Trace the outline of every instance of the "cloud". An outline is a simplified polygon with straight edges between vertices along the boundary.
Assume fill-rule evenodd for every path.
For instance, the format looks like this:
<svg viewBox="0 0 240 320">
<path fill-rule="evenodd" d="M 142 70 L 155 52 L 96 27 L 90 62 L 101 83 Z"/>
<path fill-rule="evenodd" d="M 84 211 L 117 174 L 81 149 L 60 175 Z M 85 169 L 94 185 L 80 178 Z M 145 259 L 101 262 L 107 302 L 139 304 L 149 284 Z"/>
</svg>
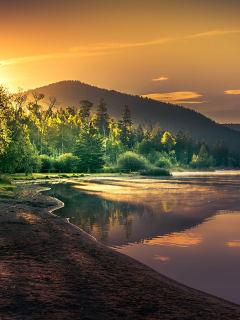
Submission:
<svg viewBox="0 0 240 320">
<path fill-rule="evenodd" d="M 174 104 L 183 103 L 190 103 L 192 104 L 203 103 L 207 101 L 191 101 L 187 100 L 186 102 L 186 99 L 192 99 L 201 97 L 202 95 L 199 94 L 195 92 L 181 91 L 177 91 L 179 92 L 161 93 L 156 93 L 152 94 L 142 95 L 141 96 L 145 98 L 145 97 L 151 99 L 159 101 L 169 102 Z"/>
<path fill-rule="evenodd" d="M 152 81 L 159 81 L 168 80 L 169 78 L 164 77 L 160 77 L 156 79 L 152 79 Z"/>
<path fill-rule="evenodd" d="M 212 30 L 214 31 L 203 32 L 205 33 L 200 33 L 193 35 L 187 36 L 185 37 L 186 39 L 201 37 L 213 36 L 222 35 L 232 34 L 236 33 L 240 33 L 240 30 Z"/>
<path fill-rule="evenodd" d="M 77 52 L 75 53 L 67 52 L 65 53 L 60 53 L 41 55 L 31 56 L 15 58 L 11 59 L 5 60 L 0 61 L 0 66 L 3 65 L 3 66 L 17 64 L 21 64 L 38 61 L 54 59 L 63 58 L 85 57 L 107 54 L 110 54 L 114 52 Z"/>
<path fill-rule="evenodd" d="M 0 61 L 0 66 L 3 65 L 21 64 L 43 60 L 53 59 L 60 58 L 65 58 L 82 57 L 100 55 L 108 54 L 112 54 L 117 51 L 110 52 L 106 50 L 121 49 L 135 47 L 154 45 L 166 43 L 166 42 L 184 40 L 195 38 L 204 37 L 223 35 L 231 34 L 236 33 L 240 33 L 240 30 L 213 30 L 213 31 L 178 37 L 167 37 L 148 41 L 135 43 L 101 43 L 95 44 L 88 46 L 77 46 L 70 48 L 68 52 L 63 52 L 51 54 L 40 55 L 23 57 L 19 57 L 11 59 L 5 60 Z"/>
<path fill-rule="evenodd" d="M 237 95 L 235 94 L 240 94 L 240 89 L 238 90 L 227 90 L 223 92 L 226 94 L 232 94 Z"/>
<path fill-rule="evenodd" d="M 70 48 L 70 51 L 74 52 L 79 51 L 98 50 L 117 49 L 135 47 L 142 46 L 155 45 L 173 41 L 185 40 L 194 38 L 215 36 L 231 34 L 236 33 L 240 33 L 240 30 L 212 30 L 214 31 L 209 31 L 207 32 L 190 35 L 177 37 L 167 37 L 153 40 L 144 42 L 132 43 L 100 43 L 89 46 L 78 46 Z"/>
<path fill-rule="evenodd" d="M 156 260 L 167 261 L 171 260 L 167 257 L 160 256 L 158 255 L 154 255 L 154 259 Z"/>
<path fill-rule="evenodd" d="M 240 240 L 233 240 L 235 241 L 228 242 L 227 245 L 229 247 L 240 247 Z"/>
<path fill-rule="evenodd" d="M 192 245 L 199 245 L 202 241 L 202 236 L 201 234 L 187 233 L 172 233 L 172 234 L 155 238 L 150 240 L 147 240 L 143 241 L 145 242 L 149 245 L 161 245 L 173 247 L 188 247 Z"/>
</svg>

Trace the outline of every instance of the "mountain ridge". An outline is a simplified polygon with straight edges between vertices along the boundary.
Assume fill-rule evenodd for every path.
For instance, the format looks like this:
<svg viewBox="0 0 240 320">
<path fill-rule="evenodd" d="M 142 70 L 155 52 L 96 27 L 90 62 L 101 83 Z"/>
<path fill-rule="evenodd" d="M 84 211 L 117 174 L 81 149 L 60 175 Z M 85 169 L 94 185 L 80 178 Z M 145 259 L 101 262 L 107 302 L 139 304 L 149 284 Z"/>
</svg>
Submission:
<svg viewBox="0 0 240 320">
<path fill-rule="evenodd" d="M 117 120 L 121 118 L 122 111 L 124 106 L 128 105 L 131 111 L 133 121 L 135 124 L 150 121 L 154 124 L 158 122 L 163 129 L 175 135 L 179 129 L 184 132 L 188 131 L 193 138 L 194 141 L 203 139 L 211 145 L 212 145 L 219 139 L 227 141 L 232 151 L 238 152 L 240 149 L 240 132 L 234 130 L 218 123 L 200 113 L 185 107 L 141 97 L 140 96 L 123 93 L 112 90 L 104 89 L 74 80 L 65 80 L 27 91 L 30 95 L 32 91 L 36 91 L 40 93 L 44 93 L 46 98 L 50 96 L 55 96 L 61 103 L 59 107 L 65 108 L 69 106 L 74 106 L 79 109 L 79 101 L 86 100 L 93 102 L 94 107 L 98 104 L 101 98 L 104 98 L 108 105 L 108 109 L 109 115 Z"/>
</svg>

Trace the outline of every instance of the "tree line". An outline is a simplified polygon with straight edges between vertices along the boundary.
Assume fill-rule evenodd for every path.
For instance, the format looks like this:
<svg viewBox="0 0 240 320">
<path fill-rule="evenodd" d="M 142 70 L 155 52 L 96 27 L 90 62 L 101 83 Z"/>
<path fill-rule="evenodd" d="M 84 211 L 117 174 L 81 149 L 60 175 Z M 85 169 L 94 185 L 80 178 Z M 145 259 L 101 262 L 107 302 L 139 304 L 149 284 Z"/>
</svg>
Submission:
<svg viewBox="0 0 240 320">
<path fill-rule="evenodd" d="M 0 85 L 0 171 L 6 173 L 24 172 L 27 174 L 38 170 L 44 172 L 51 170 L 56 170 L 63 172 L 95 172 L 105 167 L 104 170 L 122 168 L 133 170 L 150 167 L 159 168 L 205 168 L 213 166 L 238 166 L 237 161 L 229 158 L 229 146 L 224 140 L 218 140 L 213 146 L 209 146 L 204 140 L 194 142 L 190 134 L 179 130 L 176 135 L 164 131 L 158 123 L 154 125 L 150 122 L 140 123 L 134 127 L 130 109 L 126 104 L 123 108 L 121 119 L 117 121 L 108 114 L 108 107 L 105 100 L 101 99 L 93 111 L 93 103 L 87 100 L 80 100 L 78 109 L 71 107 L 56 109 L 60 104 L 56 97 L 50 97 L 45 109 L 43 105 L 44 94 L 33 92 L 31 99 L 27 99 L 27 94 L 20 90 L 14 95 L 9 93 L 5 87 Z"/>
</svg>

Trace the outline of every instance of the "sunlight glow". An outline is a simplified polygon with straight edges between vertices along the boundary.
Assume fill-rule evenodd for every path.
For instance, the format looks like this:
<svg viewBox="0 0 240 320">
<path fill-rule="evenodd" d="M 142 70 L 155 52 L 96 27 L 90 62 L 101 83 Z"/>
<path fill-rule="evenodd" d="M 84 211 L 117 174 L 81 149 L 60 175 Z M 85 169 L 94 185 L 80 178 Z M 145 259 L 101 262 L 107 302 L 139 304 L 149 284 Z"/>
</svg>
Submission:
<svg viewBox="0 0 240 320">
<path fill-rule="evenodd" d="M 167 257 L 163 257 L 158 255 L 154 255 L 154 260 L 168 261 L 171 259 Z"/>
<path fill-rule="evenodd" d="M 228 242 L 227 245 L 229 247 L 239 247 L 240 249 L 240 240 L 233 240 L 235 241 Z"/>
<path fill-rule="evenodd" d="M 227 90 L 223 92 L 226 94 L 232 94 L 237 95 L 235 94 L 240 94 L 240 89 L 238 90 Z"/>
<path fill-rule="evenodd" d="M 188 247 L 192 245 L 199 245 L 202 241 L 203 237 L 201 234 L 187 233 L 172 233 L 172 234 L 156 238 L 149 240 L 143 241 L 149 245 L 161 245 L 173 247 Z"/>
<path fill-rule="evenodd" d="M 152 79 L 152 81 L 162 81 L 170 79 L 165 77 L 164 77 L 160 77 L 156 79 Z"/>
<path fill-rule="evenodd" d="M 143 95 L 140 96 L 146 98 L 147 98 L 159 101 L 169 102 L 172 103 L 203 103 L 207 101 L 187 101 L 184 99 L 192 99 L 197 98 L 203 96 L 195 92 L 181 91 L 178 92 L 162 93 L 158 93 Z"/>
</svg>

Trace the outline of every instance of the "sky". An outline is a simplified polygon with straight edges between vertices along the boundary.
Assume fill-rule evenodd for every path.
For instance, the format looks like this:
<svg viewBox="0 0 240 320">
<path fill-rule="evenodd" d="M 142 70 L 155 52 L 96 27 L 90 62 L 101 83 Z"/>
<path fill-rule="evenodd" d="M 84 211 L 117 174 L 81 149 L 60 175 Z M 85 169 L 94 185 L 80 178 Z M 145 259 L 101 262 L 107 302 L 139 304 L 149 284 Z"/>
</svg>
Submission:
<svg viewBox="0 0 240 320">
<path fill-rule="evenodd" d="M 179 104 L 199 112 L 220 123 L 240 123 L 240 0 L 234 0 L 182 0 L 84 0 L 30 0 L 10 0 L 1 2 L 0 17 L 1 38 L 0 43 L 0 82 L 12 92 L 16 92 L 19 87 L 25 90 L 32 89 L 63 80 L 78 80 L 100 88 L 111 89 L 129 94 L 147 96 L 153 99 Z"/>
</svg>

